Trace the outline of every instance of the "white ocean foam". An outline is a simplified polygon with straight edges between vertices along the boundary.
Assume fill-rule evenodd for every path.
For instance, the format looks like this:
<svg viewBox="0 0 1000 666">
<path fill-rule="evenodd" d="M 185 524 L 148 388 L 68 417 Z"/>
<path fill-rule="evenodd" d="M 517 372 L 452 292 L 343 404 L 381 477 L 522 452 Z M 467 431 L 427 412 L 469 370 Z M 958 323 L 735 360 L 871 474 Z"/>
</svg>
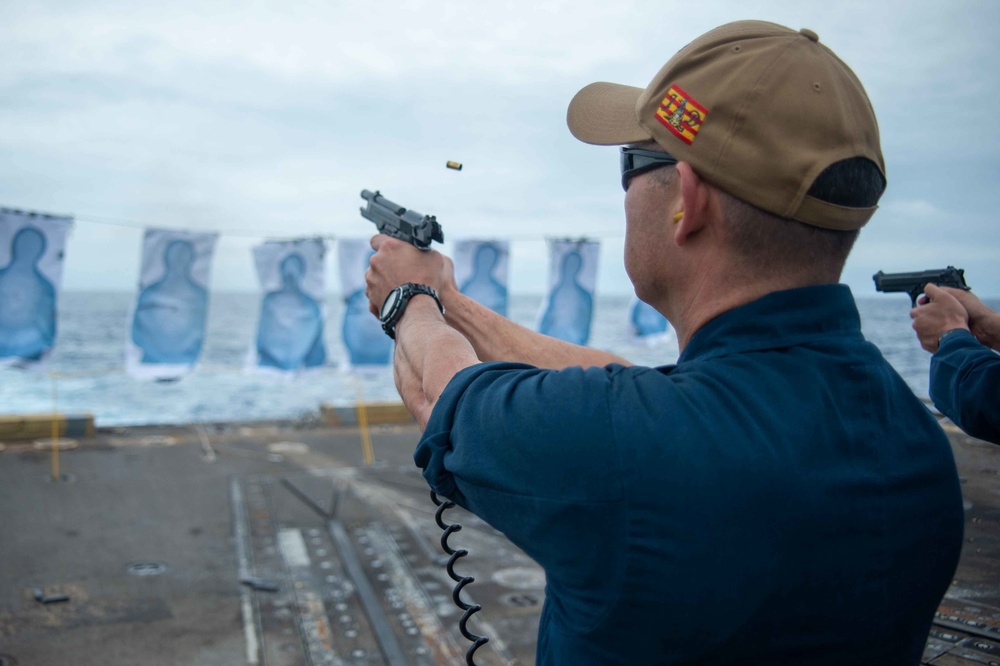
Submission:
<svg viewBox="0 0 1000 666">
<path fill-rule="evenodd" d="M 58 338 L 49 369 L 56 375 L 11 369 L 0 369 L 0 414 L 45 413 L 53 409 L 53 387 L 56 411 L 68 414 L 92 413 L 100 426 L 310 418 L 316 416 L 322 403 L 345 407 L 359 402 L 399 402 L 390 370 L 356 375 L 333 365 L 287 380 L 243 373 L 243 360 L 255 332 L 260 297 L 252 294 L 212 294 L 206 344 L 197 373 L 173 384 L 142 381 L 124 375 L 124 337 L 131 294 L 67 292 L 60 296 Z M 865 336 L 878 346 L 919 397 L 927 396 L 929 355 L 921 349 L 910 326 L 907 299 L 882 296 L 858 300 Z M 679 355 L 675 339 L 655 348 L 630 340 L 626 324 L 629 297 L 599 296 L 590 344 L 647 366 L 674 363 Z M 342 304 L 338 297 L 329 298 L 326 337 L 329 358 L 335 363 L 344 356 L 339 337 Z M 515 296 L 512 300 L 513 320 L 531 327 L 536 318 L 541 297 Z"/>
</svg>

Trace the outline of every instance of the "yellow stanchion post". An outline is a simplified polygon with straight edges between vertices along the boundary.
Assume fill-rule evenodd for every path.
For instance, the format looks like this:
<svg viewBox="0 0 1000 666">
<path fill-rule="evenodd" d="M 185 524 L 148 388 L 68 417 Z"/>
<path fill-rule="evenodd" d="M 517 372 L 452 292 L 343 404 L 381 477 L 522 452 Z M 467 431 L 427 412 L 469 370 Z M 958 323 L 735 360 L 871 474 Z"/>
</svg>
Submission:
<svg viewBox="0 0 1000 666">
<path fill-rule="evenodd" d="M 363 387 L 362 380 L 356 376 L 357 396 L 356 412 L 361 436 L 364 461 L 366 465 L 372 465 L 374 462 L 374 454 L 363 391 Z"/>
<path fill-rule="evenodd" d="M 51 424 L 52 450 L 52 480 L 57 483 L 60 479 L 58 435 L 57 387 L 56 373 L 50 371 L 52 400 Z"/>
</svg>

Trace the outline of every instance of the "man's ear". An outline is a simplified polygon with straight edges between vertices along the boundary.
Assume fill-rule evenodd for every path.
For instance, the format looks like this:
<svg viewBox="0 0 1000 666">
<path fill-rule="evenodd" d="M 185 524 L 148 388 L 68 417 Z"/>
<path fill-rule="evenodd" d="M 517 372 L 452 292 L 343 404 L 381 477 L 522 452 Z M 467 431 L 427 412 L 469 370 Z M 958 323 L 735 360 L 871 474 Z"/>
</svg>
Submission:
<svg viewBox="0 0 1000 666">
<path fill-rule="evenodd" d="M 709 220 L 710 195 L 709 184 L 698 176 L 688 163 L 681 161 L 676 165 L 676 173 L 679 180 L 683 214 L 678 221 L 674 231 L 676 245 L 681 246 L 701 231 Z"/>
</svg>

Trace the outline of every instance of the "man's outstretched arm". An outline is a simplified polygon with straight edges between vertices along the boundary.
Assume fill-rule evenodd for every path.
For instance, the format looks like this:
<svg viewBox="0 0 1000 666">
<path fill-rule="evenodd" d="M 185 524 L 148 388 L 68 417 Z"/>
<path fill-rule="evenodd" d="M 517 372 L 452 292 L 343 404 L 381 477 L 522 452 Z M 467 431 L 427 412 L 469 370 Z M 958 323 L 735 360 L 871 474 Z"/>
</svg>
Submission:
<svg viewBox="0 0 1000 666">
<path fill-rule="evenodd" d="M 402 318 L 396 327 L 396 344 L 393 366 L 396 386 L 405 405 L 423 430 L 438 399 L 450 381 L 460 370 L 480 362 L 471 345 L 459 332 L 448 326 L 433 299 L 425 294 L 412 297 Z"/>
<path fill-rule="evenodd" d="M 601 367 L 611 364 L 632 365 L 627 360 L 608 352 L 574 344 L 530 330 L 508 319 L 461 293 L 456 286 L 452 288 L 445 286 L 442 298 L 446 308 L 446 321 L 463 334 L 473 346 L 480 359 L 484 361 L 506 361 L 530 364 L 540 368 L 557 369 L 576 366 L 589 367 Z"/>
<path fill-rule="evenodd" d="M 504 361 L 525 363 L 543 368 L 559 369 L 572 366 L 599 367 L 614 363 L 630 365 L 627 360 L 610 353 L 573 344 L 532 331 L 500 315 L 461 293 L 456 284 L 451 260 L 435 251 L 422 252 L 406 243 L 379 234 L 371 240 L 376 253 L 370 260 L 366 291 L 373 313 L 377 313 L 388 291 L 406 282 L 427 284 L 437 291 L 446 309 L 445 317 L 448 324 L 465 337 L 480 361 Z"/>
</svg>

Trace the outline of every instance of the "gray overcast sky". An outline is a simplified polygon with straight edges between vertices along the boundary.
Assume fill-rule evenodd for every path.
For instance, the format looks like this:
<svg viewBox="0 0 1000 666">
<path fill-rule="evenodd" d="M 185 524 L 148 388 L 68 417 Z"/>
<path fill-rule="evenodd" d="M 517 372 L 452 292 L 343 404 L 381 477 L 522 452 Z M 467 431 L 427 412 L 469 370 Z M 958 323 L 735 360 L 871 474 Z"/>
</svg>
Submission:
<svg viewBox="0 0 1000 666">
<path fill-rule="evenodd" d="M 933 2 L 734 1 L 705 3 L 573 0 L 353 2 L 213 0 L 137 3 L 133 0 L 0 2 L 0 205 L 77 216 L 69 243 L 63 288 L 132 290 L 137 282 L 143 225 L 220 232 L 212 287 L 221 290 L 258 290 L 249 247 L 265 238 L 316 235 L 368 237 L 375 229 L 358 215 L 361 188 L 378 189 L 398 203 L 438 216 L 449 238 L 512 237 L 511 288 L 516 292 L 540 292 L 545 282 L 545 236 L 590 236 L 602 239 L 599 291 L 631 293 L 622 265 L 623 215 L 615 149 L 583 145 L 565 127 L 565 106 L 579 88 L 597 79 L 644 86 L 673 52 L 702 32 L 733 19 L 756 18 L 815 30 L 863 79 L 879 117 L 890 185 L 881 209 L 862 234 L 843 279 L 861 296 L 874 295 L 873 272 L 964 266 L 969 283 L 981 296 L 1000 297 L 1000 98 L 995 80 L 1000 66 L 1000 4 L 997 0 Z M 444 168 L 447 159 L 465 163 L 461 173 Z"/>
</svg>

